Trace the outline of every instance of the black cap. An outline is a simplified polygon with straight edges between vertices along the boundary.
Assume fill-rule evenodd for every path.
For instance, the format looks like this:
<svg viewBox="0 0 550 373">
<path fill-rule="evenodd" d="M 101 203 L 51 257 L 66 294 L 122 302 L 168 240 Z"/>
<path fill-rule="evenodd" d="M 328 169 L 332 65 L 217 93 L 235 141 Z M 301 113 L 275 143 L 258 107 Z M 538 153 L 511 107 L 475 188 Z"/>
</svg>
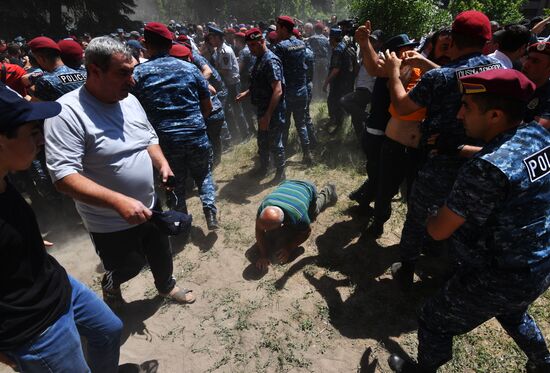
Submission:
<svg viewBox="0 0 550 373">
<path fill-rule="evenodd" d="M 162 232 L 168 235 L 178 235 L 189 230 L 191 226 L 192 220 L 192 215 L 186 214 L 185 213 L 173 210 L 163 211 L 156 211 L 152 211 L 153 214 L 151 220 Z"/>
</svg>

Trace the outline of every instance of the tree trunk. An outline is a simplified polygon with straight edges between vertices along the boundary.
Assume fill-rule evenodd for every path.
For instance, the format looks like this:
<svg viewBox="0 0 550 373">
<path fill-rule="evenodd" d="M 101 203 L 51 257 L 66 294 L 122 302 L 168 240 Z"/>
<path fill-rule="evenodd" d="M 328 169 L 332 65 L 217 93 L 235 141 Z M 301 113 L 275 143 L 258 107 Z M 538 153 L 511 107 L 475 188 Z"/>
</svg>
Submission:
<svg viewBox="0 0 550 373">
<path fill-rule="evenodd" d="M 62 0 L 48 0 L 49 24 L 49 33 L 51 37 L 62 37 L 66 36 L 66 30 L 65 26 L 63 22 L 62 5 Z"/>
</svg>

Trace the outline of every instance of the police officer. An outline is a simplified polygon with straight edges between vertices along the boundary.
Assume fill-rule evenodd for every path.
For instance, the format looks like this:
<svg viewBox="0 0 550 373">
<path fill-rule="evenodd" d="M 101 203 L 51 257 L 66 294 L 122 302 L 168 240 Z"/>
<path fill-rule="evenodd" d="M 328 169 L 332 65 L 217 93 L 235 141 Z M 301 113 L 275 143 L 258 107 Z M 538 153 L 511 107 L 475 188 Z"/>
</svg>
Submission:
<svg viewBox="0 0 550 373">
<path fill-rule="evenodd" d="M 317 98 L 325 96 L 322 90 L 322 85 L 328 73 L 330 49 L 330 44 L 328 38 L 323 35 L 323 31 L 324 27 L 323 23 L 319 22 L 315 24 L 314 29 L 315 34 L 308 38 L 307 43 L 313 52 L 314 56 L 314 66 L 313 89 L 313 97 Z"/>
<path fill-rule="evenodd" d="M 228 96 L 224 108 L 233 139 L 237 139 L 240 133 L 241 140 L 247 140 L 251 134 L 243 112 L 241 104 L 235 102 L 237 94 L 241 92 L 241 87 L 238 62 L 235 54 L 232 48 L 224 42 L 224 35 L 223 31 L 213 26 L 209 26 L 209 41 L 216 49 L 212 56 L 213 61 L 216 68 L 221 75 L 225 83 L 228 90 Z"/>
<path fill-rule="evenodd" d="M 536 121 L 546 128 L 550 128 L 550 43 L 546 42 L 541 42 L 531 45 L 528 49 L 528 55 L 526 61 L 524 62 L 522 71 L 528 78 L 536 84 L 537 88 L 533 97 L 528 104 L 525 121 Z"/>
<path fill-rule="evenodd" d="M 70 39 L 65 39 L 58 42 L 58 45 L 61 51 L 60 55 L 62 60 L 65 65 L 81 73 L 86 74 L 86 70 L 83 63 L 84 56 L 84 52 L 82 46 L 74 40 Z"/>
<path fill-rule="evenodd" d="M 61 58 L 61 48 L 50 38 L 41 36 L 33 39 L 28 44 L 34 56 L 44 73 L 31 75 L 29 79 L 34 86 L 34 91 L 33 96 L 42 101 L 54 101 L 61 97 L 62 95 L 80 87 L 86 81 L 86 74 L 80 71 L 77 71 L 65 65 Z"/>
<path fill-rule="evenodd" d="M 332 125 L 331 134 L 335 133 L 341 128 L 345 114 L 344 108 L 340 105 L 340 99 L 347 94 L 353 91 L 357 65 L 356 52 L 353 43 L 346 43 L 342 37 L 342 30 L 333 27 L 330 32 L 330 42 L 333 49 L 330 62 L 329 73 L 323 85 L 323 91 L 326 92 L 330 84 L 330 89 L 327 101 L 328 109 L 330 120 L 329 126 Z"/>
<path fill-rule="evenodd" d="M 298 39 L 293 35 L 294 21 L 290 16 L 280 16 L 277 20 L 277 33 L 280 40 L 274 49 L 274 53 L 279 57 L 283 65 L 283 72 L 285 76 L 285 95 L 286 109 L 285 130 L 283 136 L 283 143 L 286 149 L 288 137 L 291 116 L 293 116 L 294 121 L 301 144 L 303 155 L 303 162 L 309 165 L 313 163 L 309 147 L 310 145 L 306 125 L 306 113 L 308 97 L 307 90 L 307 82 L 306 47 L 304 42 Z"/>
<path fill-rule="evenodd" d="M 390 54 L 386 53 L 385 66 L 389 79 L 389 87 L 393 105 L 399 115 L 407 115 L 424 107 L 428 109 L 426 119 L 420 124 L 421 136 L 419 147 L 428 149 L 428 142 L 437 137 L 436 152 L 429 151 L 429 156 L 416 177 L 409 200 L 407 216 L 402 233 L 400 245 L 401 262 L 395 263 L 392 267 L 392 273 L 394 277 L 405 290 L 412 284 L 415 264 L 426 241 L 426 228 L 425 223 L 430 211 L 436 206 L 441 206 L 449 194 L 459 169 L 463 163 L 470 148 L 460 146 L 467 143 L 462 123 L 455 118 L 460 106 L 460 94 L 457 83 L 459 77 L 486 70 L 502 68 L 499 62 L 491 58 L 483 55 L 482 51 L 486 41 L 491 39 L 491 29 L 489 19 L 483 13 L 476 11 L 465 11 L 456 16 L 452 26 L 452 41 L 448 54 L 454 62 L 442 68 L 431 70 L 424 74 L 416 86 L 407 93 L 399 78 L 401 61 L 394 53 Z"/>
<path fill-rule="evenodd" d="M 250 86 L 250 73 L 255 63 L 255 56 L 250 51 L 245 40 L 245 33 L 241 32 L 235 34 L 235 44 L 240 49 L 239 56 L 239 68 L 242 87 L 246 88 Z M 254 127 L 255 119 L 254 120 L 255 110 L 249 99 L 242 101 L 243 112 L 250 127 L 251 131 L 255 131 Z"/>
<path fill-rule="evenodd" d="M 450 237 L 459 261 L 458 270 L 438 294 L 424 305 L 420 315 L 418 337 L 418 363 L 406 362 L 395 354 L 389 358 L 390 367 L 396 372 L 433 372 L 452 358 L 452 340 L 454 336 L 466 333 L 494 317 L 528 357 L 527 372 L 550 372 L 550 353 L 540 330 L 527 309 L 550 285 L 550 156 L 550 134 L 535 122 L 522 123 L 526 105 L 535 90 L 535 85 L 518 71 L 501 69 L 484 72 L 460 78 L 464 94 L 458 117 L 463 120 L 467 135 L 485 142 L 484 148 L 462 167 L 445 205 L 427 222 L 427 231 L 436 241 Z"/>
<path fill-rule="evenodd" d="M 141 103 L 158 135 L 161 147 L 175 174 L 176 180 L 174 194 L 170 202 L 176 210 L 187 212 L 185 197 L 185 180 L 189 173 L 197 185 L 207 224 L 209 230 L 219 229 L 216 216 L 217 210 L 215 203 L 215 188 L 212 176 L 212 148 L 207 136 L 205 121 L 212 111 L 212 106 L 208 84 L 197 68 L 191 64 L 177 59 L 168 55 L 172 42 L 172 34 L 164 24 L 152 22 L 146 25 L 144 34 L 146 47 L 151 58 L 146 62 L 137 66 L 134 71 L 135 86 L 134 93 Z"/>
<path fill-rule="evenodd" d="M 260 29 L 254 28 L 245 32 L 245 39 L 252 54 L 257 58 L 251 73 L 251 81 L 250 88 L 239 95 L 237 99 L 241 100 L 250 95 L 252 104 L 256 106 L 258 118 L 258 149 L 260 157 L 260 168 L 256 171 L 257 176 L 262 177 L 266 175 L 269 166 L 270 154 L 275 164 L 276 172 L 274 183 L 285 179 L 285 151 L 282 138 L 285 125 L 285 100 L 284 95 L 285 81 L 282 64 L 279 58 L 267 48 L 266 43 Z"/>
<path fill-rule="evenodd" d="M 306 42 L 306 57 L 305 62 L 307 69 L 306 77 L 307 85 L 307 92 L 308 96 L 307 105 L 305 113 L 305 119 L 308 136 L 310 144 L 310 148 L 314 148 L 317 144 L 317 141 L 314 127 L 310 113 L 310 106 L 313 96 L 312 97 L 313 89 L 314 65 L 314 53 Z M 293 32 L 296 37 L 300 40 L 303 40 L 301 33 L 298 29 L 294 29 Z"/>
</svg>

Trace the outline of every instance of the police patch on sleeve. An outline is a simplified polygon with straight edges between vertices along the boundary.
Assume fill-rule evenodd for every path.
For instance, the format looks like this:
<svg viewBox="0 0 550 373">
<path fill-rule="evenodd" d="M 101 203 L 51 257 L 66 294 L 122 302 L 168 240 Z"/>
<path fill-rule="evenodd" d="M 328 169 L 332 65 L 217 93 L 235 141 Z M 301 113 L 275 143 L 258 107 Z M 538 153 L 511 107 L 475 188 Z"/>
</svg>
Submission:
<svg viewBox="0 0 550 373">
<path fill-rule="evenodd" d="M 527 168 L 530 180 L 532 182 L 536 181 L 549 174 L 550 172 L 550 145 L 544 149 L 524 159 L 523 161 Z"/>
<path fill-rule="evenodd" d="M 71 73 L 67 74 L 63 74 L 57 75 L 57 76 L 63 84 L 68 84 L 80 82 L 85 82 L 86 78 L 80 73 Z"/>
</svg>

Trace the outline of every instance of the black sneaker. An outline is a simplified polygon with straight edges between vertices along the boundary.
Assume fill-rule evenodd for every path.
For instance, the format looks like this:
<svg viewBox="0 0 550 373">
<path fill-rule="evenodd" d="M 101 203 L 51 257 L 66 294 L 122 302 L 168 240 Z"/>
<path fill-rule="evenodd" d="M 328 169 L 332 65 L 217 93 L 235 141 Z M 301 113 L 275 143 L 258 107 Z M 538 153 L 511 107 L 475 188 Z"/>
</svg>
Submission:
<svg viewBox="0 0 550 373">
<path fill-rule="evenodd" d="M 397 262 L 392 264 L 391 269 L 392 276 L 393 280 L 397 282 L 402 291 L 406 292 L 410 290 L 413 284 L 414 278 L 414 274 L 415 266 L 413 262 L 407 261 Z"/>
</svg>

